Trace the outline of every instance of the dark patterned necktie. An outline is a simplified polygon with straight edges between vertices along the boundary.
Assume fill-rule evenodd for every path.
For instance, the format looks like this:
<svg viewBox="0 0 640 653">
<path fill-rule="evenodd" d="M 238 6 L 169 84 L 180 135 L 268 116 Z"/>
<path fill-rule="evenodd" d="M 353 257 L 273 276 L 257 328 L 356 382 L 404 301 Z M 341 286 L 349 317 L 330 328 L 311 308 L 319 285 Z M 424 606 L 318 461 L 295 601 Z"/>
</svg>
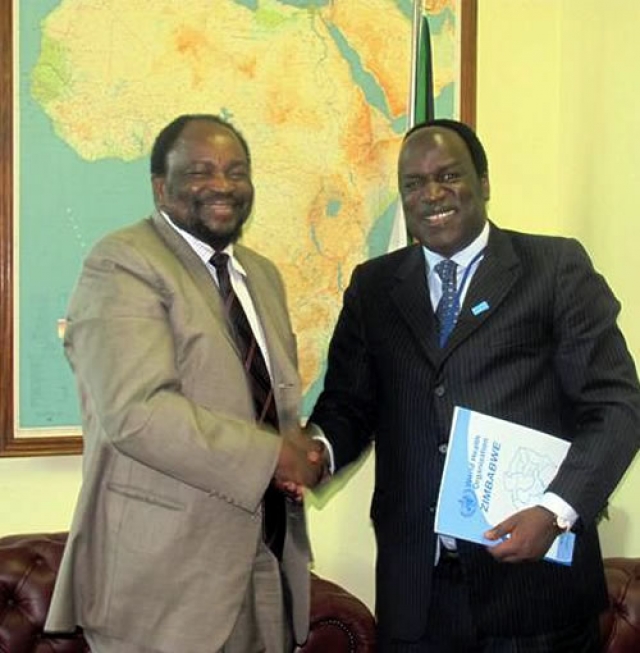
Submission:
<svg viewBox="0 0 640 653">
<path fill-rule="evenodd" d="M 442 293 L 441 298 L 436 309 L 436 316 L 438 324 L 440 347 L 444 347 L 455 325 L 459 310 L 459 298 L 456 291 L 456 276 L 457 264 L 453 261 L 449 259 L 444 259 L 434 266 L 435 271 L 442 280 Z"/>
<path fill-rule="evenodd" d="M 266 423 L 278 430 L 279 424 L 270 376 L 264 358 L 242 306 L 233 289 L 230 279 L 228 267 L 229 255 L 217 251 L 209 260 L 216 270 L 220 294 L 223 301 L 229 326 L 240 352 L 251 391 L 255 410 L 256 420 L 259 424 Z M 270 484 L 265 494 L 263 502 L 264 522 L 264 540 L 280 560 L 286 529 L 286 511 L 284 495 Z"/>
</svg>

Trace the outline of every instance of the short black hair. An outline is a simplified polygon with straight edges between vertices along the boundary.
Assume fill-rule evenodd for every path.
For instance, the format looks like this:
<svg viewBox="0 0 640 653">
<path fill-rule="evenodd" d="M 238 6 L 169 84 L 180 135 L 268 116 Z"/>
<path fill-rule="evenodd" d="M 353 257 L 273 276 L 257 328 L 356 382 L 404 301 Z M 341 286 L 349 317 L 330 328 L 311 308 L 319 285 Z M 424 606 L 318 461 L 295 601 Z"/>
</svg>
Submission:
<svg viewBox="0 0 640 653">
<path fill-rule="evenodd" d="M 438 127 L 451 130 L 458 134 L 464 142 L 470 154 L 474 167 L 479 178 L 488 177 L 488 162 L 485 150 L 480 140 L 472 128 L 462 122 L 451 119 L 431 119 L 415 125 L 404 135 L 403 144 L 411 134 L 422 129 L 432 127 Z"/>
<path fill-rule="evenodd" d="M 166 172 L 167 156 L 173 147 L 188 123 L 199 120 L 211 122 L 229 129 L 238 139 L 247 157 L 249 165 L 251 164 L 251 159 L 249 147 L 247 142 L 241 133 L 233 124 L 217 115 L 213 114 L 184 114 L 177 117 L 160 131 L 155 140 L 152 149 L 150 159 L 150 170 L 152 175 L 164 176 Z"/>
</svg>

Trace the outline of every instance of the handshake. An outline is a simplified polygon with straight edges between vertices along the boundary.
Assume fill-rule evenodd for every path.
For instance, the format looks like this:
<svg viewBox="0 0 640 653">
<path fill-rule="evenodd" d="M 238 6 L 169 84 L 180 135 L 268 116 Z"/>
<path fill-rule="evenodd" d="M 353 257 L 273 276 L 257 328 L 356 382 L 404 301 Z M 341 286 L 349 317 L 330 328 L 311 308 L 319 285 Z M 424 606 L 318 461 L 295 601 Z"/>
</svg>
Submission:
<svg viewBox="0 0 640 653">
<path fill-rule="evenodd" d="M 328 477 L 328 456 L 325 446 L 320 440 L 314 439 L 304 430 L 289 431 L 282 434 L 282 444 L 278 461 L 274 475 L 274 484 L 282 491 L 290 497 L 298 500 L 302 499 L 304 488 L 312 488 Z"/>
</svg>

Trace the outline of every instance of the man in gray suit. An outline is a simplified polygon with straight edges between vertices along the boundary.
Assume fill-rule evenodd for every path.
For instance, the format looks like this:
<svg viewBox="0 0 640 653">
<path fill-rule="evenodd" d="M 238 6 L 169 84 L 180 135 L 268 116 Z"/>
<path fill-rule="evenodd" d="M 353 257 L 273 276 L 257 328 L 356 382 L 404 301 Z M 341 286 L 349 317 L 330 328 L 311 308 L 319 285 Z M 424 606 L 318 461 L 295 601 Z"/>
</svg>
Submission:
<svg viewBox="0 0 640 653">
<path fill-rule="evenodd" d="M 583 248 L 575 240 L 524 234 L 500 229 L 487 220 L 486 205 L 490 192 L 487 161 L 483 147 L 472 129 L 457 121 L 435 120 L 415 127 L 404 138 L 399 160 L 399 188 L 409 230 L 418 243 L 365 263 L 354 271 L 332 340 L 324 389 L 310 420 L 324 431 L 336 471 L 355 460 L 375 438 L 375 486 L 371 510 L 378 548 L 376 573 L 379 650 L 383 653 L 545 652 L 582 653 L 599 651 L 598 614 L 608 603 L 595 521 L 639 448 L 640 436 L 640 393 L 634 364 L 616 323 L 620 306 L 602 277 L 595 272 Z M 490 539 L 506 538 L 491 548 L 440 537 L 434 533 L 434 516 L 453 412 L 456 404 L 561 437 L 571 443 L 567 457 L 539 503 L 509 517 L 486 535 Z M 572 566 L 564 566 L 541 560 L 558 534 L 569 527 L 577 534 Z"/>
<path fill-rule="evenodd" d="M 150 159 L 156 214 L 102 239 L 89 254 L 70 302 L 64 348 L 76 376 L 83 417 L 84 450 L 82 486 L 47 621 L 48 631 L 66 631 L 81 625 L 93 651 L 100 653 L 213 653 L 288 652 L 307 638 L 309 611 L 309 547 L 302 504 L 283 494 L 282 487 L 315 484 L 319 470 L 298 422 L 301 387 L 297 371 L 296 343 L 289 319 L 282 279 L 271 261 L 236 243 L 253 205 L 250 152 L 246 141 L 231 124 L 213 115 L 185 115 L 168 124 L 157 137 Z"/>
</svg>

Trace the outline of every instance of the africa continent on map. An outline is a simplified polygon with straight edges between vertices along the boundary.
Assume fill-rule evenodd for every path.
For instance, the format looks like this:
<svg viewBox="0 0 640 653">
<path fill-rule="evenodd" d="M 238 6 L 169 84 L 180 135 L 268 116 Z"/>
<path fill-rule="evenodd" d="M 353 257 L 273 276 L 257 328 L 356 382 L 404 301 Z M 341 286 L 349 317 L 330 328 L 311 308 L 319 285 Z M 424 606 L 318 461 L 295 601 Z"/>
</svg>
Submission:
<svg viewBox="0 0 640 653">
<path fill-rule="evenodd" d="M 104 160 L 128 165 L 148 158 L 154 136 L 165 124 L 181 113 L 217 113 L 232 121 L 246 137 L 251 148 L 256 196 L 254 213 L 243 237 L 245 243 L 273 259 L 285 277 L 291 314 L 300 349 L 300 365 L 308 403 L 321 380 L 328 343 L 353 266 L 387 249 L 397 203 L 395 164 L 401 137 L 406 127 L 410 69 L 412 4 L 411 0 L 100 0 L 59 0 L 41 19 L 39 52 L 29 76 L 31 98 L 51 123 L 51 138 L 61 140 L 88 169 Z M 435 60 L 434 87 L 440 115 L 451 115 L 456 66 L 456 0 L 427 2 Z M 79 244 L 94 240 L 90 197 L 85 215 L 70 216 Z M 147 179 L 138 175 L 129 182 L 149 193 L 149 213 L 152 207 Z M 84 244 L 71 254 L 82 260 Z M 111 231 L 116 225 L 106 222 L 99 231 Z M 120 216 L 132 222 L 144 214 Z"/>
</svg>

